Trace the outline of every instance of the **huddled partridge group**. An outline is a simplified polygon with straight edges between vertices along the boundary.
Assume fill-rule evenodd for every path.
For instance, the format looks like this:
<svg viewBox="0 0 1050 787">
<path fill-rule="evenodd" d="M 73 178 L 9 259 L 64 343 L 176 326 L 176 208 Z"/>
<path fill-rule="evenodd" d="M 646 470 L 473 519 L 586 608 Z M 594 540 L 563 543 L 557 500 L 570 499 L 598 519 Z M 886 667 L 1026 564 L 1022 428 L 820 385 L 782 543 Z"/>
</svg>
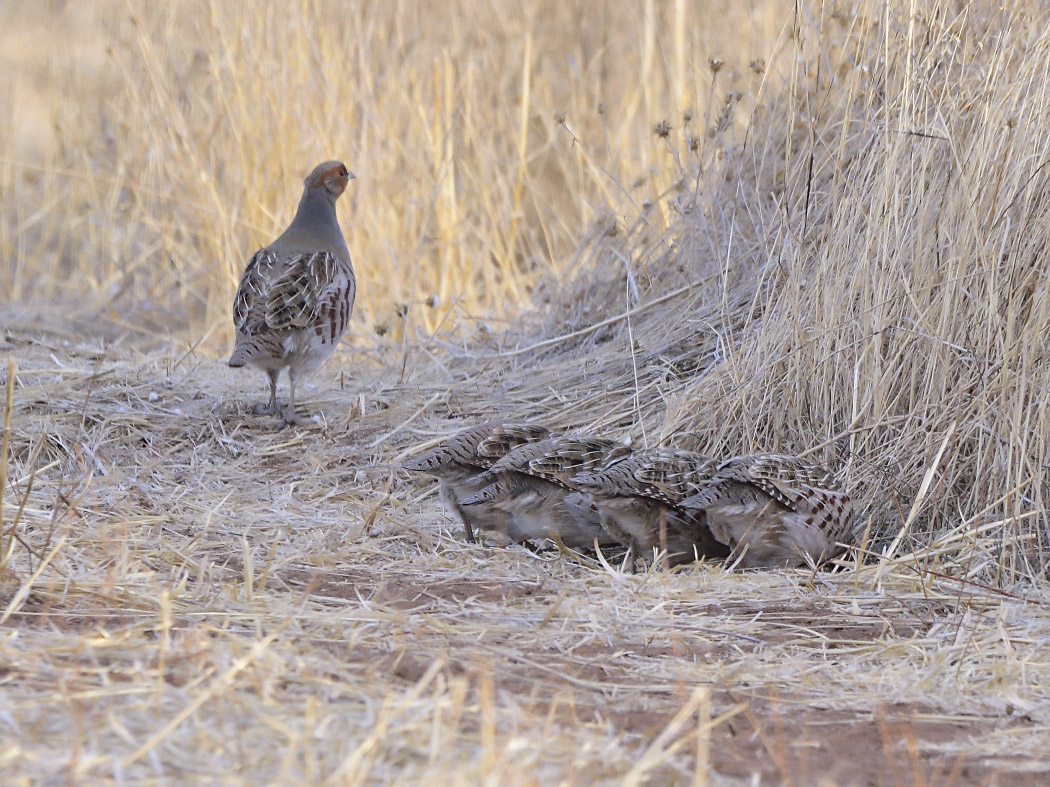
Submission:
<svg viewBox="0 0 1050 787">
<path fill-rule="evenodd" d="M 548 538 L 578 549 L 622 544 L 632 571 L 639 555 L 658 555 L 665 565 L 676 565 L 704 558 L 724 559 L 743 567 L 780 567 L 818 564 L 835 556 L 854 540 L 851 497 L 839 488 L 829 472 L 789 456 L 769 454 L 736 457 L 722 461 L 696 453 L 669 448 L 631 450 L 626 444 L 600 437 L 550 434 L 544 426 L 487 422 L 459 432 L 426 453 L 405 463 L 403 468 L 436 476 L 445 505 L 462 519 L 470 539 L 474 530 L 500 532 L 516 543 L 525 544 Z"/>
</svg>

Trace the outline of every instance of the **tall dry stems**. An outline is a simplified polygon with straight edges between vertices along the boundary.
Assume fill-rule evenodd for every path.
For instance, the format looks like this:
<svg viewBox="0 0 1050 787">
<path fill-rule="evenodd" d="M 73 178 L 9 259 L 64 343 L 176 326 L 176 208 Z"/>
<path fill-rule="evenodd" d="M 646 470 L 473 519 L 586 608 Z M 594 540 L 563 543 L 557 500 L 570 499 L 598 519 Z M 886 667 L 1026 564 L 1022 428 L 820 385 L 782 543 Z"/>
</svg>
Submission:
<svg viewBox="0 0 1050 787">
<path fill-rule="evenodd" d="M 387 3 L 323 2 L 233 4 L 211 0 L 164 5 L 102 1 L 75 8 L 42 4 L 12 12 L 7 42 L 22 58 L 9 101 L 31 81 L 60 72 L 39 101 L 38 131 L 28 115 L 0 141 L 2 191 L 12 197 L 0 218 L 0 282 L 13 299 L 98 296 L 134 325 L 228 341 L 230 297 L 247 256 L 282 228 L 294 209 L 304 174 L 320 159 L 342 157 L 359 176 L 340 208 L 361 283 L 355 333 L 397 331 L 402 315 L 426 330 L 449 329 L 482 315 L 518 313 L 537 277 L 564 264 L 598 212 L 631 215 L 635 204 L 670 185 L 667 155 L 648 135 L 653 115 L 670 116 L 705 103 L 708 91 L 688 97 L 711 52 L 739 44 L 765 51 L 773 42 L 751 32 L 743 12 L 726 2 L 715 18 L 702 6 L 529 2 L 512 8 L 496 2 Z M 605 172 L 590 166 L 553 118 L 564 111 L 581 137 L 596 150 L 604 132 L 610 139 Z M 634 33 L 643 24 L 645 46 L 639 50 Z M 610 171 L 630 185 L 626 192 L 608 177 Z M 68 47 L 44 47 L 55 36 Z"/>
</svg>

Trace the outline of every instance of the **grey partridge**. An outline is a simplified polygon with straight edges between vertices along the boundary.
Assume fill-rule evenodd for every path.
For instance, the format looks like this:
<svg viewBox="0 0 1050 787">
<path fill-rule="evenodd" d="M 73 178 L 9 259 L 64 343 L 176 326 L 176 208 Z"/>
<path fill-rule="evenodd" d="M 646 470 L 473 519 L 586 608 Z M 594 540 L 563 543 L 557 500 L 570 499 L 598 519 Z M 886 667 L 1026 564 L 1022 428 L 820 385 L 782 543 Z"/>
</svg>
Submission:
<svg viewBox="0 0 1050 787">
<path fill-rule="evenodd" d="M 288 368 L 290 398 L 282 416 L 286 424 L 300 423 L 295 413 L 295 387 L 297 378 L 318 368 L 334 351 L 349 322 L 357 287 L 350 255 L 336 217 L 336 202 L 354 175 L 340 161 L 327 161 L 317 166 L 304 180 L 304 190 L 292 223 L 273 243 L 258 251 L 249 259 L 234 300 L 233 317 L 237 340 L 228 365 L 232 367 L 254 366 L 269 376 L 270 396 L 268 405 L 255 408 L 257 414 L 278 415 L 277 384 L 281 370 Z"/>
<path fill-rule="evenodd" d="M 572 479 L 576 474 L 607 463 L 612 457 L 627 455 L 630 450 L 622 443 L 597 437 L 564 435 L 519 446 L 508 453 L 478 479 L 492 482 L 462 503 L 467 507 L 484 504 L 507 515 L 503 525 L 508 536 L 517 543 L 527 544 L 534 540 L 557 537 L 567 546 L 574 548 L 591 548 L 596 541 L 602 546 L 618 543 L 604 528 L 598 511 L 589 497 L 574 486 Z"/>
<path fill-rule="evenodd" d="M 702 513 L 714 537 L 733 550 L 732 556 L 743 567 L 786 567 L 817 563 L 837 555 L 853 540 L 853 506 L 850 496 L 839 488 L 830 472 L 823 468 L 807 464 L 796 457 L 772 454 L 762 454 L 732 458 L 723 463 L 699 492 L 682 501 L 681 507 Z"/>
<path fill-rule="evenodd" d="M 633 573 L 637 556 L 661 549 L 668 564 L 675 565 L 706 557 L 722 558 L 729 554 L 729 549 L 713 537 L 702 516 L 678 507 L 680 502 L 694 493 L 706 483 L 718 465 L 718 461 L 700 454 L 669 448 L 637 449 L 630 456 L 595 470 L 577 475 L 573 480 L 579 489 L 588 493 L 600 512 L 605 529 L 629 548 L 630 567 Z"/>
<path fill-rule="evenodd" d="M 403 468 L 410 471 L 427 473 L 438 479 L 441 498 L 447 509 L 455 513 L 463 523 L 467 541 L 476 541 L 474 529 L 485 530 L 500 529 L 500 521 L 506 518 L 504 514 L 485 505 L 464 506 L 462 501 L 487 486 L 491 482 L 478 476 L 516 445 L 546 438 L 550 433 L 545 427 L 535 424 L 511 423 L 488 421 L 458 432 L 426 453 L 405 462 Z M 483 442 L 486 452 L 478 451 Z"/>
</svg>

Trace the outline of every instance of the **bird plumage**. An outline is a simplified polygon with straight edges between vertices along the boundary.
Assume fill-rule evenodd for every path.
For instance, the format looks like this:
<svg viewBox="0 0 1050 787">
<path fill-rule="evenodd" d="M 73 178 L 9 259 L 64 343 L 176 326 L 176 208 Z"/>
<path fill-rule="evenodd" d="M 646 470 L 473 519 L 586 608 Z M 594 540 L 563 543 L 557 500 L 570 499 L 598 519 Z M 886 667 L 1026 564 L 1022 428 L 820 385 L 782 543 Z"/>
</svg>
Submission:
<svg viewBox="0 0 1050 787">
<path fill-rule="evenodd" d="M 506 515 L 483 504 L 466 507 L 462 500 L 483 490 L 490 482 L 478 476 L 516 445 L 546 438 L 550 434 L 546 428 L 536 424 L 510 423 L 488 421 L 468 428 L 456 433 L 429 451 L 404 463 L 403 468 L 410 471 L 427 473 L 437 478 L 441 497 L 447 508 L 455 513 L 463 523 L 467 541 L 475 541 L 474 530 L 499 530 Z M 484 443 L 486 447 L 484 452 L 478 449 Z"/>
<path fill-rule="evenodd" d="M 294 409 L 295 378 L 319 367 L 333 353 L 350 320 L 356 291 L 356 280 L 348 250 L 336 216 L 335 203 L 354 175 L 338 161 L 327 161 L 316 167 L 304 181 L 304 191 L 292 223 L 274 242 L 253 254 L 246 267 L 232 307 L 237 342 L 229 360 L 230 367 L 253 366 L 267 372 L 270 382 L 270 401 L 259 413 L 277 414 L 276 385 L 280 370 L 289 369 L 290 393 L 284 416 L 286 423 L 298 423 Z"/>
<path fill-rule="evenodd" d="M 827 469 L 806 463 L 796 457 L 773 454 L 734 457 L 722 463 L 704 488 L 681 502 L 683 508 L 703 513 L 714 537 L 733 549 L 733 555 L 744 567 L 770 567 L 801 566 L 811 561 L 818 563 L 839 554 L 854 538 L 852 501 Z"/>
<path fill-rule="evenodd" d="M 492 465 L 479 479 L 490 483 L 462 503 L 467 507 L 483 504 L 505 516 L 501 523 L 510 538 L 519 543 L 556 537 L 568 546 L 578 548 L 592 547 L 595 541 L 605 546 L 617 542 L 604 530 L 598 511 L 587 495 L 575 488 L 571 480 L 577 473 L 606 463 L 612 457 L 630 452 L 624 444 L 613 440 L 587 436 L 563 435 L 518 446 Z"/>
<path fill-rule="evenodd" d="M 578 474 L 573 481 L 580 490 L 588 493 L 600 512 L 605 529 L 630 549 L 632 570 L 635 557 L 661 548 L 670 564 L 686 563 L 703 557 L 725 557 L 730 551 L 714 538 L 701 516 L 678 507 L 679 501 L 700 489 L 718 465 L 717 461 L 703 455 L 669 448 L 639 449 L 628 456 L 598 469 Z"/>
</svg>

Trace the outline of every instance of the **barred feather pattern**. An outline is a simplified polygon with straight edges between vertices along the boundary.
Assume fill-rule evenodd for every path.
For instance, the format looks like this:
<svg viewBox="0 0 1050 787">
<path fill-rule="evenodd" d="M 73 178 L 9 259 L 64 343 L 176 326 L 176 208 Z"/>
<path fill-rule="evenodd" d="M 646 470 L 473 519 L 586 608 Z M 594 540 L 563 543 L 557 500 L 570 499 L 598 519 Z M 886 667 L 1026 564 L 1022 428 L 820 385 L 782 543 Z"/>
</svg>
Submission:
<svg viewBox="0 0 1050 787">
<path fill-rule="evenodd" d="M 549 431 L 541 425 L 487 421 L 460 431 L 423 455 L 407 461 L 402 466 L 406 470 L 430 474 L 438 479 L 440 495 L 447 508 L 458 516 L 464 525 L 465 535 L 468 541 L 475 541 L 474 530 L 507 531 L 507 514 L 486 504 L 466 506 L 462 503 L 465 499 L 485 489 L 491 482 L 478 477 L 499 458 L 496 446 L 501 446 L 505 453 L 518 444 L 547 437 Z M 481 452 L 478 448 L 484 443 L 489 443 L 487 453 Z"/>
<path fill-rule="evenodd" d="M 552 440 L 542 453 L 528 459 L 527 466 L 528 473 L 571 488 L 575 488 L 572 480 L 577 474 L 601 467 L 620 460 L 630 455 L 631 449 L 622 442 L 590 436 L 563 436 Z"/>
<path fill-rule="evenodd" d="M 608 439 L 589 436 L 562 435 L 547 439 L 519 445 L 493 464 L 487 475 L 493 480 L 506 471 L 511 471 L 543 479 L 573 490 L 572 478 L 579 473 L 605 465 L 615 457 L 627 456 L 631 451 L 624 443 Z"/>
<path fill-rule="evenodd" d="M 637 554 L 666 546 L 668 559 L 671 564 L 685 563 L 703 557 L 721 558 L 729 554 L 728 548 L 712 536 L 702 514 L 681 509 L 677 504 L 704 484 L 718 465 L 717 461 L 703 455 L 669 448 L 639 449 L 623 459 L 594 471 L 577 475 L 572 482 L 582 491 L 588 493 L 600 511 L 604 527 Z M 661 544 L 661 528 L 665 542 Z"/>
<path fill-rule="evenodd" d="M 475 448 L 478 457 L 491 460 L 485 463 L 486 468 L 490 466 L 496 461 L 501 459 L 519 446 L 547 439 L 551 436 L 548 429 L 537 424 L 519 424 L 500 424 L 490 430 Z"/>
<path fill-rule="evenodd" d="M 234 366 L 249 364 L 271 371 L 289 367 L 296 371 L 314 369 L 330 356 L 348 326 L 356 293 L 356 280 L 351 263 L 330 252 L 303 253 L 282 261 L 270 247 L 257 251 L 248 263 L 234 301 L 233 317 L 238 340 L 230 364 Z"/>
<path fill-rule="evenodd" d="M 478 478 L 490 482 L 485 488 L 463 501 L 464 506 L 488 505 L 506 515 L 507 534 L 514 540 L 521 542 L 556 537 L 568 546 L 577 548 L 592 547 L 595 541 L 605 545 L 616 543 L 616 539 L 605 532 L 597 509 L 587 496 L 573 489 L 571 479 L 579 470 L 602 465 L 611 453 L 628 451 L 627 446 L 616 441 L 587 436 L 558 436 L 548 439 L 519 445 L 493 464 L 491 468 Z"/>
<path fill-rule="evenodd" d="M 819 563 L 840 553 L 844 545 L 854 542 L 853 507 L 850 495 L 841 489 L 828 469 L 805 463 L 796 457 L 773 454 L 760 454 L 730 459 L 722 464 L 702 491 L 682 501 L 682 507 L 702 512 L 715 537 L 730 547 L 742 566 L 751 567 L 801 566 L 811 562 Z"/>
<path fill-rule="evenodd" d="M 699 491 L 718 467 L 718 461 L 701 454 L 669 448 L 641 449 L 619 462 L 609 465 L 600 472 L 588 475 L 584 480 L 589 486 L 608 487 L 608 493 L 648 497 L 669 505 L 675 505 L 685 498 Z"/>
</svg>

